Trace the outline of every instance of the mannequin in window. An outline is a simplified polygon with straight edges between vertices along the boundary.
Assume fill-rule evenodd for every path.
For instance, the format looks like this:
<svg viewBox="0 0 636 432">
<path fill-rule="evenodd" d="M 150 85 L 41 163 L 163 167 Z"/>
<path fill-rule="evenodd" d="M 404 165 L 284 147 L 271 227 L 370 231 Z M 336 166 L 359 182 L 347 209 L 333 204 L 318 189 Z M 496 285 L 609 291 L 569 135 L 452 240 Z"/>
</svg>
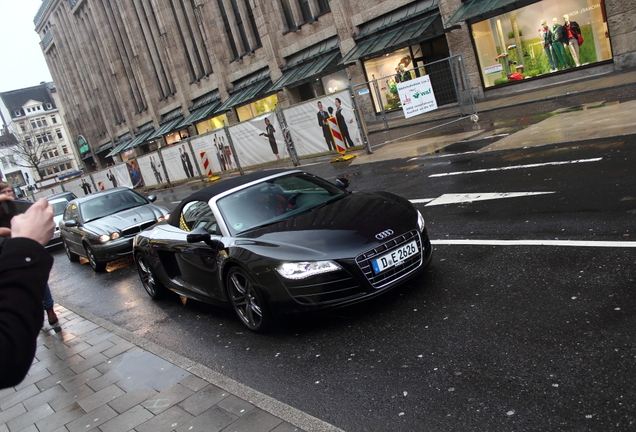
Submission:
<svg viewBox="0 0 636 432">
<path fill-rule="evenodd" d="M 579 46 L 578 37 L 581 33 L 579 25 L 575 21 L 570 22 L 568 14 L 563 16 L 564 22 L 564 26 L 562 27 L 566 30 L 567 34 L 568 43 L 571 55 L 577 67 L 581 66 L 580 65 L 579 54 Z"/>
<path fill-rule="evenodd" d="M 550 66 L 550 72 L 554 72 L 558 70 L 555 55 L 553 52 L 552 44 L 553 42 L 552 34 L 547 24 L 546 20 L 542 20 L 541 23 L 542 28 L 538 30 L 542 40 L 544 49 Z"/>
<path fill-rule="evenodd" d="M 567 31 L 558 22 L 556 16 L 553 20 L 553 25 L 550 31 L 551 31 L 553 39 L 552 48 L 556 58 L 561 65 L 563 69 L 568 67 L 567 59 L 564 48 L 568 44 L 567 35 Z"/>
</svg>

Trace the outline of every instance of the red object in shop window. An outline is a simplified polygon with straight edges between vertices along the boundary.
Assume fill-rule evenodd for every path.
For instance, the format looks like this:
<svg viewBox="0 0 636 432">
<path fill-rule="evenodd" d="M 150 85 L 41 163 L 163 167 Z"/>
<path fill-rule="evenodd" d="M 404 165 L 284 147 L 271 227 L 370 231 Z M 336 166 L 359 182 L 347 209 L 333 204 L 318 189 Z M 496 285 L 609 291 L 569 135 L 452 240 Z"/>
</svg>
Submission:
<svg viewBox="0 0 636 432">
<path fill-rule="evenodd" d="M 508 76 L 510 82 L 511 81 L 518 81 L 523 80 L 523 76 L 522 74 L 517 72 L 518 73 L 513 73 Z"/>
</svg>

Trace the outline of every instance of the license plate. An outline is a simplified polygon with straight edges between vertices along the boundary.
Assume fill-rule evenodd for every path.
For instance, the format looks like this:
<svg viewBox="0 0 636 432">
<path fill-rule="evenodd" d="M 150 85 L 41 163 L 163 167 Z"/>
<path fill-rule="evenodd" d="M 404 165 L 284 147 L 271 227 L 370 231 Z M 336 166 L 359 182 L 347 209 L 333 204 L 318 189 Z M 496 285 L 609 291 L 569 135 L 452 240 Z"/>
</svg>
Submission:
<svg viewBox="0 0 636 432">
<path fill-rule="evenodd" d="M 413 241 L 381 256 L 378 259 L 371 261 L 373 269 L 376 274 L 381 272 L 388 268 L 393 267 L 419 252 L 416 241 Z"/>
</svg>

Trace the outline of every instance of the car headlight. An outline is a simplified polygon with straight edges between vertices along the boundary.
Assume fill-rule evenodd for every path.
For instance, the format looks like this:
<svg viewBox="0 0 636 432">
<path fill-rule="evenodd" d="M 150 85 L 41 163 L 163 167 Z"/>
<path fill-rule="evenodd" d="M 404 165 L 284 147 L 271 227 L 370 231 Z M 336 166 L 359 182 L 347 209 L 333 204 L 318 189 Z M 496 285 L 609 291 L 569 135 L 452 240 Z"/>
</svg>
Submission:
<svg viewBox="0 0 636 432">
<path fill-rule="evenodd" d="M 105 234 L 104 234 L 99 237 L 99 241 L 103 243 L 104 243 L 110 240 L 114 240 L 120 238 L 120 234 L 117 232 L 113 233 L 109 234 L 111 235 Z"/>
<path fill-rule="evenodd" d="M 332 261 L 314 261 L 312 262 L 290 262 L 279 265 L 276 269 L 280 275 L 288 279 L 302 279 L 317 275 L 343 269 L 340 265 Z"/>
<path fill-rule="evenodd" d="M 420 232 L 424 230 L 425 228 L 425 221 L 419 210 L 417 212 L 418 219 L 417 222 Z"/>
<path fill-rule="evenodd" d="M 165 220 L 169 219 L 170 215 L 170 213 L 168 213 L 164 216 L 160 216 L 162 217 L 157 218 L 157 222 L 161 222 Z"/>
</svg>

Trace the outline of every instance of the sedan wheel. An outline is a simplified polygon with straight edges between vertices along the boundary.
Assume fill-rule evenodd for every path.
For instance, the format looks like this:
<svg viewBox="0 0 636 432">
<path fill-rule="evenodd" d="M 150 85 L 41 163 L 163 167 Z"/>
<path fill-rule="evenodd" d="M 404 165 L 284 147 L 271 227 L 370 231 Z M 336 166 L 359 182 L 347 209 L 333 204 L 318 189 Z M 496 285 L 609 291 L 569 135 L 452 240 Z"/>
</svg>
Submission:
<svg viewBox="0 0 636 432">
<path fill-rule="evenodd" d="M 88 259 L 90 265 L 95 272 L 104 272 L 106 268 L 106 263 L 97 261 L 92 248 L 88 245 L 85 246 L 85 247 L 87 259 Z"/>
<path fill-rule="evenodd" d="M 63 245 L 67 256 L 70 262 L 79 262 L 79 255 L 76 254 L 72 252 L 66 241 L 63 240 Z"/>
<path fill-rule="evenodd" d="M 236 313 L 244 325 L 251 330 L 258 332 L 263 332 L 270 326 L 271 320 L 265 312 L 265 306 L 261 296 L 249 277 L 242 269 L 234 268 L 230 270 L 227 281 L 229 298 Z"/>
<path fill-rule="evenodd" d="M 144 288 L 151 298 L 156 299 L 160 298 L 165 291 L 161 283 L 156 280 L 148 263 L 148 260 L 146 256 L 138 252 L 135 259 L 138 272 Z"/>
</svg>

